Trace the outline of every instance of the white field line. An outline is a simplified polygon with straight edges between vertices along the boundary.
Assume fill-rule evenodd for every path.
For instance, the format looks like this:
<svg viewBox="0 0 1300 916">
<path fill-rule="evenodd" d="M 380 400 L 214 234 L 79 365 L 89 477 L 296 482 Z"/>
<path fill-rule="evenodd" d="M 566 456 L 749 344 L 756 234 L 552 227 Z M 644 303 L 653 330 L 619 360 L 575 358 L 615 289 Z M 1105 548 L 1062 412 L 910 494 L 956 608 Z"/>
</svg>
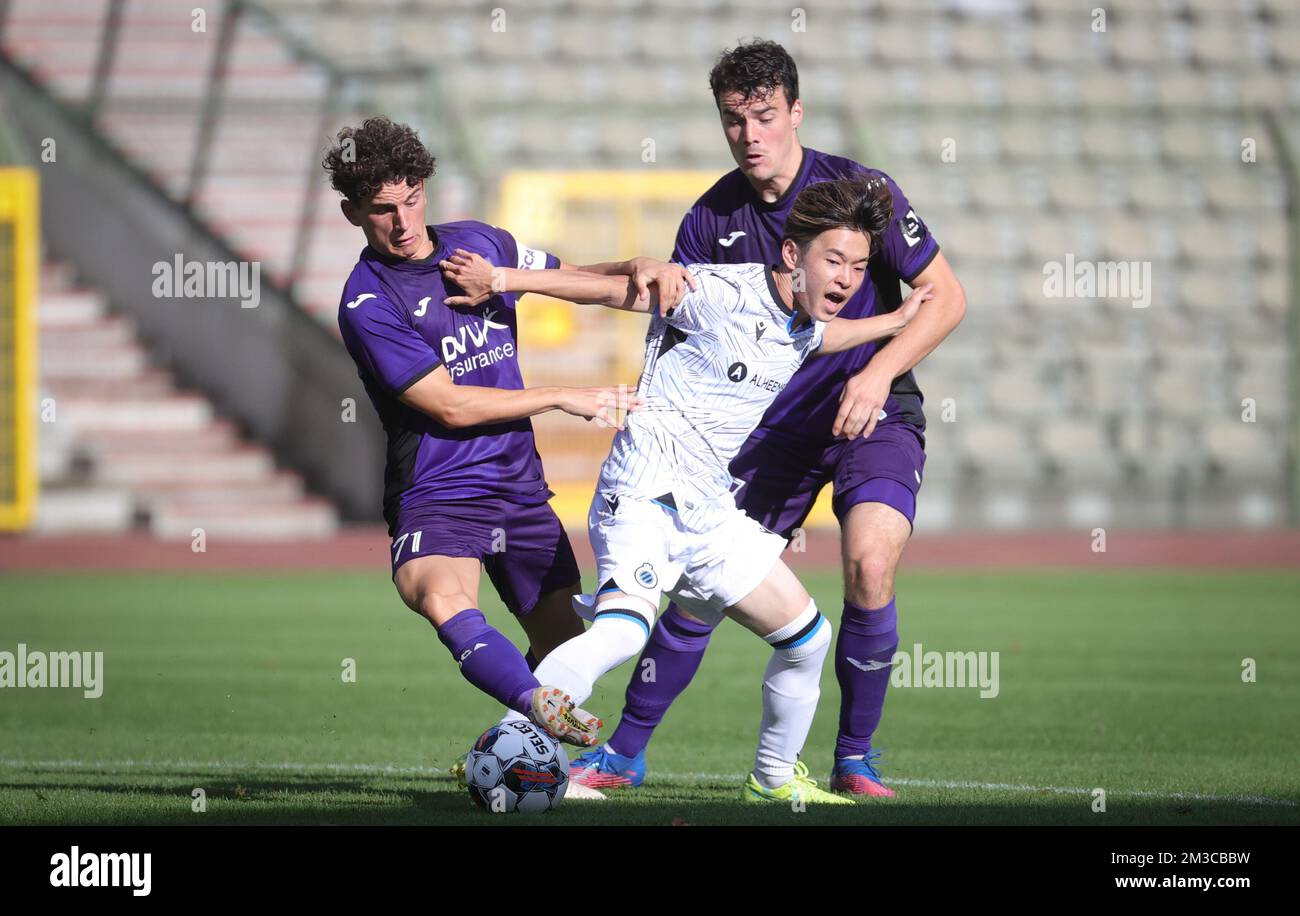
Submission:
<svg viewBox="0 0 1300 916">
<path fill-rule="evenodd" d="M 448 771 L 443 767 L 413 766 L 405 767 L 359 763 L 247 763 L 224 761 L 144 761 L 140 760 L 88 761 L 75 759 L 44 761 L 0 758 L 0 767 L 16 770 L 115 772 L 136 770 L 177 775 L 206 772 L 352 773 L 370 775 L 426 776 L 448 776 Z M 1038 793 L 1091 796 L 1094 788 L 1008 783 L 891 778 L 886 783 L 895 786 L 938 789 Z M 1262 806 L 1300 807 L 1300 801 L 1254 795 L 1233 795 L 1106 788 L 1107 795 L 1173 801 L 1221 802 Z M 706 782 L 741 782 L 746 775 L 742 773 L 674 773 L 655 771 L 652 780 L 678 784 Z"/>
</svg>

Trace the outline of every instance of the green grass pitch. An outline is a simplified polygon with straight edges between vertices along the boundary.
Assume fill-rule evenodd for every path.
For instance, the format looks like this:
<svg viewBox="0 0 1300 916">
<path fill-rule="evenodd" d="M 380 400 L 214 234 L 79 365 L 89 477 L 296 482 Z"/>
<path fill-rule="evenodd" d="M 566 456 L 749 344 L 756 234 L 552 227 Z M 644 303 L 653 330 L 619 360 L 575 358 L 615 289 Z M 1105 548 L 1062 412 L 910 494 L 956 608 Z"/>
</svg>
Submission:
<svg viewBox="0 0 1300 916">
<path fill-rule="evenodd" d="M 650 778 L 643 789 L 613 794 L 606 803 L 567 803 L 546 816 L 497 818 L 476 811 L 445 771 L 498 715 L 491 701 L 464 683 L 430 627 L 401 606 L 384 574 L 303 572 L 260 575 L 7 575 L 0 583 L 0 650 L 96 650 L 105 652 L 104 694 L 93 701 L 70 689 L 0 689 L 0 824 L 428 823 L 639 824 L 1111 824 L 1300 823 L 1300 627 L 1296 609 L 1300 575 L 1287 573 L 1147 572 L 910 572 L 899 582 L 902 649 L 999 651 L 1000 694 L 983 700 L 973 688 L 891 688 L 877 743 L 899 798 L 803 812 L 739 802 L 741 778 L 750 767 L 759 717 L 760 677 L 770 650 L 731 622 L 718 631 L 696 681 L 670 713 L 649 751 Z M 826 779 L 836 723 L 839 692 L 828 660 L 820 709 L 804 754 L 815 777 Z M 608 735 L 617 718 L 630 665 L 608 675 L 587 707 L 606 718 Z M 839 575 L 806 573 L 803 578 L 833 621 L 838 620 Z M 517 639 L 521 634 L 491 594 L 488 618 Z M 356 660 L 356 683 L 342 682 L 343 659 Z M 206 792 L 207 812 L 192 812 L 193 789 Z M 1257 680 L 1243 683 L 1243 659 L 1254 659 Z M 1105 789 L 1105 813 L 1093 811 L 1095 788 Z"/>
</svg>

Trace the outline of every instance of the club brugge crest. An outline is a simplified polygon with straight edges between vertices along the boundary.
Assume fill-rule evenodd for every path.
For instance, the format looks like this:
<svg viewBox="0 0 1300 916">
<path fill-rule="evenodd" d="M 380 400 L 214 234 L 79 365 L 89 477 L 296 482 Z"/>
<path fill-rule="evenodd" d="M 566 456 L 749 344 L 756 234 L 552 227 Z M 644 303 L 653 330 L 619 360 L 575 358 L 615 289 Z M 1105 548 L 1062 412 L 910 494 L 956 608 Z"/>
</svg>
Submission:
<svg viewBox="0 0 1300 916">
<path fill-rule="evenodd" d="M 657 584 L 657 576 L 651 565 L 647 562 L 639 566 L 634 572 L 634 576 L 638 583 L 647 588 L 654 588 Z"/>
</svg>

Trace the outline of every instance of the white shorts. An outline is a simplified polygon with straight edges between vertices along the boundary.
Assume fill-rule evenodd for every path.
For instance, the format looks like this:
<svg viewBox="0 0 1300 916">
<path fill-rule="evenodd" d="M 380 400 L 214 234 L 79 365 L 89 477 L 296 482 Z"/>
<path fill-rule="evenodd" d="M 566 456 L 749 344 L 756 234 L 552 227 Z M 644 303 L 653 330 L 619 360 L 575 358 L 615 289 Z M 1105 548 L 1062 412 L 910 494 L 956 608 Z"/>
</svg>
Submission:
<svg viewBox="0 0 1300 916">
<path fill-rule="evenodd" d="M 657 611 L 664 592 L 704 622 L 718 624 L 728 609 L 749 594 L 763 581 L 786 547 L 786 540 L 760 525 L 736 506 L 733 495 L 727 492 L 713 498 L 695 499 L 676 508 L 656 500 L 625 494 L 617 497 L 597 492 L 589 513 L 589 534 L 597 564 L 597 594 L 608 586 L 649 601 Z"/>
</svg>

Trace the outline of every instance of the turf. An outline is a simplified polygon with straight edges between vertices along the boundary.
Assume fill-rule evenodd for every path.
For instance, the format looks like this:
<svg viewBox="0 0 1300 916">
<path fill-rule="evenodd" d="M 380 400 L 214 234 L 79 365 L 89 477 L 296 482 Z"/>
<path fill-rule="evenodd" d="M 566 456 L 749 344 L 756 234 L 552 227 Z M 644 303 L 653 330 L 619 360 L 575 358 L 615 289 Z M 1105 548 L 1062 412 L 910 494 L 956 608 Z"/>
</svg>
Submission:
<svg viewBox="0 0 1300 916">
<path fill-rule="evenodd" d="M 445 771 L 497 716 L 492 702 L 465 684 L 429 626 L 402 608 L 383 574 L 303 573 L 268 575 L 9 575 L 0 581 L 0 650 L 96 650 L 105 652 L 105 694 L 93 701 L 70 689 L 0 689 L 0 823 L 111 824 L 315 823 L 569 824 L 1235 824 L 1300 823 L 1300 632 L 1295 611 L 1300 575 L 1284 573 L 914 573 L 900 581 L 903 649 L 999 651 L 999 696 L 982 700 L 974 688 L 892 688 L 877 744 L 899 798 L 828 810 L 744 805 L 737 796 L 750 763 L 759 716 L 759 681 L 769 650 L 732 623 L 718 631 L 696 681 L 668 717 L 651 747 L 648 785 L 598 804 L 569 803 L 541 818 L 494 818 L 473 809 Z M 805 752 L 814 774 L 825 779 L 836 726 L 838 690 L 828 663 L 819 713 Z M 629 666 L 608 676 L 587 706 L 615 724 Z M 838 575 L 804 574 L 820 605 L 838 618 Z M 488 616 L 512 636 L 520 633 L 492 596 Z M 356 683 L 341 679 L 343 659 L 356 660 Z M 1242 682 L 1246 657 L 1257 664 L 1257 682 Z M 195 788 L 206 792 L 206 812 L 192 811 Z M 1105 813 L 1093 811 L 1095 788 L 1105 789 Z"/>
</svg>

